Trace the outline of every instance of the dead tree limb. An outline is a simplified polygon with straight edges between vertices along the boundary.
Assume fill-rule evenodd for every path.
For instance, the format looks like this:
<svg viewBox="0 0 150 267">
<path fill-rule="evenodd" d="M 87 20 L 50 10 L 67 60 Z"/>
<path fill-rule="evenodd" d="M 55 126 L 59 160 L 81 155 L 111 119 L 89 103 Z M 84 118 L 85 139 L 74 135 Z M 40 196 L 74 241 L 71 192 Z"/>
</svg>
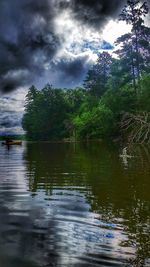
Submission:
<svg viewBox="0 0 150 267">
<path fill-rule="evenodd" d="M 141 112 L 134 114 L 128 113 L 124 113 L 123 117 L 122 115 L 121 125 L 120 123 L 121 130 L 124 134 L 125 133 L 128 138 L 129 142 L 134 143 L 149 143 L 150 141 L 150 113 L 148 112 Z"/>
</svg>

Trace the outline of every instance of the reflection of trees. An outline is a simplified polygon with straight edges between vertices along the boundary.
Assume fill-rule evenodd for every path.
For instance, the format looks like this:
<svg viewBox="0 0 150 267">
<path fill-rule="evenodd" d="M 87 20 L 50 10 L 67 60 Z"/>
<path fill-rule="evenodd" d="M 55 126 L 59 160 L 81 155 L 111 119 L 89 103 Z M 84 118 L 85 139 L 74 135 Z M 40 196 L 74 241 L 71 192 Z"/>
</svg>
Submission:
<svg viewBox="0 0 150 267">
<path fill-rule="evenodd" d="M 120 245 L 128 247 L 134 247 L 136 251 L 135 259 L 132 263 L 132 266 L 139 267 L 144 266 L 146 259 L 150 257 L 149 228 L 150 223 L 149 214 L 149 208 L 148 204 L 150 200 L 149 191 L 150 186 L 149 175 L 150 172 L 149 161 L 150 154 L 148 148 L 143 146 L 139 146 L 132 148 L 131 153 L 135 155 L 131 162 L 129 162 L 129 167 L 127 171 L 123 171 L 121 166 L 116 158 L 111 157 L 109 165 L 111 166 L 111 176 L 108 169 L 104 176 L 106 179 L 110 175 L 109 183 L 101 183 L 99 187 L 96 182 L 92 184 L 92 191 L 94 198 L 92 196 L 92 200 L 96 197 L 96 201 L 92 201 L 92 210 L 94 210 L 100 214 L 104 220 L 116 222 L 115 218 L 123 218 L 123 227 L 125 231 L 128 235 L 128 240 Z"/>
<path fill-rule="evenodd" d="M 136 267 L 143 266 L 146 260 L 150 255 L 149 253 L 150 249 L 148 241 L 149 237 L 149 213 L 148 204 L 150 200 L 149 195 L 150 182 L 148 177 L 150 169 L 148 162 L 150 156 L 148 148 L 139 146 L 129 148 L 129 153 L 136 156 L 130 159 L 128 165 L 128 169 L 123 169 L 123 166 L 117 148 L 99 143 L 79 144 L 44 144 L 28 144 L 27 151 L 25 156 L 28 166 L 28 170 L 30 190 L 35 191 L 43 188 L 48 195 L 53 194 L 53 189 L 67 186 L 70 190 L 77 187 L 77 190 L 82 191 L 82 186 L 87 188 L 84 192 L 91 205 L 91 210 L 100 215 L 104 221 L 117 223 L 121 219 L 123 228 L 128 236 L 127 241 L 122 242 L 121 246 L 130 247 L 134 247 L 136 252 L 134 261 L 128 263 Z"/>
<path fill-rule="evenodd" d="M 27 161 L 28 169 L 29 183 L 29 187 L 30 191 L 34 192 L 38 189 L 44 189 L 47 195 L 51 195 L 53 188 L 61 186 L 70 186 L 78 185 L 85 185 L 85 181 L 84 183 L 81 179 L 80 181 L 81 175 L 80 169 L 77 174 L 76 164 L 73 163 L 73 159 L 76 155 L 75 149 L 74 145 L 70 145 L 68 144 L 64 145 L 60 144 L 38 143 L 39 144 L 33 143 L 28 144 L 27 151 L 25 157 Z"/>
<path fill-rule="evenodd" d="M 55 237 L 57 231 L 58 223 L 53 220 L 53 215 L 49 218 L 46 217 L 46 211 L 39 205 L 34 205 L 34 204 L 27 191 L 26 180 L 26 169 L 22 160 L 23 147 L 11 147 L 9 154 L 5 147 L 0 152 L 0 266 L 5 267 L 19 266 L 23 267 L 28 266 L 32 267 L 45 266 L 57 266 L 60 261 L 59 255 L 57 252 L 57 241 Z"/>
</svg>

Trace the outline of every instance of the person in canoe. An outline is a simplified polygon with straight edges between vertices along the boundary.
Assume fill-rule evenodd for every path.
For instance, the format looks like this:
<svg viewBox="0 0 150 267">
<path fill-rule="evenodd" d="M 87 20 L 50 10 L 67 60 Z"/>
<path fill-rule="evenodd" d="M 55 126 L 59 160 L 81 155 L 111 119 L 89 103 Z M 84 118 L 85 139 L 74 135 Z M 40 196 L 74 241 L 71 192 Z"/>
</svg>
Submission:
<svg viewBox="0 0 150 267">
<path fill-rule="evenodd" d="M 7 137 L 5 141 L 6 145 L 8 145 L 13 142 L 13 140 L 9 138 L 8 139 Z"/>
<path fill-rule="evenodd" d="M 13 145 L 21 145 L 22 143 L 22 141 L 18 140 L 13 140 L 9 138 L 7 138 L 6 137 L 5 142 L 1 143 L 4 145 L 8 145 L 6 146 Z"/>
<path fill-rule="evenodd" d="M 18 140 L 12 140 L 12 139 L 7 137 L 7 139 L 6 137 L 4 142 L 2 142 L 2 145 L 8 145 L 6 146 L 15 145 L 21 145 L 22 143 L 22 141 Z"/>
</svg>

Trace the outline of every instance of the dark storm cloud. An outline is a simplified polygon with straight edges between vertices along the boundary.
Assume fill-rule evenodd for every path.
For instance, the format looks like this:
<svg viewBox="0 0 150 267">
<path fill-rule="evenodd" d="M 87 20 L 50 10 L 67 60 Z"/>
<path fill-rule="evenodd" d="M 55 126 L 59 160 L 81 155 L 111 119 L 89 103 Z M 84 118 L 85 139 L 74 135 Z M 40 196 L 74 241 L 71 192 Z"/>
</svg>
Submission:
<svg viewBox="0 0 150 267">
<path fill-rule="evenodd" d="M 19 87 L 19 86 L 28 84 L 34 81 L 37 77 L 42 76 L 45 71 L 45 64 L 51 62 L 54 57 L 63 44 L 62 36 L 58 36 L 55 29 L 54 20 L 64 9 L 71 11 L 72 17 L 84 24 L 98 28 L 102 26 L 108 19 L 116 17 L 124 1 L 116 0 L 109 1 L 107 0 L 69 0 L 71 1 L 63 0 L 0 0 L 0 28 L 1 26 L 0 35 L 0 91 L 4 92 L 8 92 Z M 58 65 L 60 73 L 66 73 L 66 75 L 70 75 L 70 79 L 72 79 L 72 75 L 78 79 L 81 77 L 85 69 L 84 62 L 79 59 L 72 62 L 65 62 L 66 65 L 62 64 Z"/>
<path fill-rule="evenodd" d="M 83 55 L 75 58 L 65 59 L 61 59 L 59 62 L 55 63 L 52 64 L 52 68 L 54 75 L 54 79 L 56 74 L 58 77 L 56 84 L 57 87 L 64 87 L 68 88 L 69 87 L 73 87 L 81 85 L 83 81 L 83 77 L 84 78 L 87 71 L 91 66 L 93 63 L 90 59 L 88 55 Z"/>
<path fill-rule="evenodd" d="M 80 74 L 81 76 L 83 70 L 86 69 L 88 64 L 87 65 L 86 58 L 84 57 L 78 57 L 78 58 L 67 61 L 65 60 L 61 60 L 59 64 L 57 65 L 56 66 L 57 69 L 60 69 L 62 73 L 64 73 L 65 76 L 69 76 L 71 79 L 75 79 L 79 77 L 80 79 Z"/>
<path fill-rule="evenodd" d="M 115 18 L 119 15 L 120 10 L 126 2 L 126 0 L 78 0 L 72 0 L 68 1 L 68 6 L 71 8 L 73 16 L 77 19 L 90 26 L 98 29 L 104 25 L 109 19 Z M 62 5 L 66 6 L 66 1 L 62 1 Z"/>
<path fill-rule="evenodd" d="M 52 1 L 44 0 L 45 1 L 37 0 L 4 0 L 6 1 L 1 0 L 0 5 L 0 23 L 1 27 L 0 36 L 0 86 L 2 91 L 6 92 L 14 89 L 19 86 L 29 82 L 38 74 L 42 75 L 42 73 L 44 70 L 43 66 L 45 62 L 53 57 L 57 51 L 58 47 L 60 47 L 60 43 L 59 39 L 55 34 L 53 22 L 53 18 L 55 17 L 55 9 L 53 4 L 52 6 Z M 24 76 L 24 71 L 28 72 L 29 74 Z"/>
</svg>

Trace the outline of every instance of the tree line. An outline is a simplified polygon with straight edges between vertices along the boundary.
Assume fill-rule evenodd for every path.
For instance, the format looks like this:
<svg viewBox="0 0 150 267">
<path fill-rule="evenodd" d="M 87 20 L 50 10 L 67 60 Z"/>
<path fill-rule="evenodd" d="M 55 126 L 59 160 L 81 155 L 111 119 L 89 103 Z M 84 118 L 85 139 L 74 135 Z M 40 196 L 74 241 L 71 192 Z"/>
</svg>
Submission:
<svg viewBox="0 0 150 267">
<path fill-rule="evenodd" d="M 30 88 L 26 97 L 25 112 L 22 123 L 23 127 L 26 132 L 29 139 L 36 140 L 46 140 L 79 139 L 112 138 L 120 138 L 120 136 L 126 137 L 133 142 L 150 142 L 150 60 L 150 28 L 146 26 L 144 18 L 148 15 L 149 11 L 147 2 L 142 3 L 138 0 L 128 0 L 119 17 L 119 19 L 131 25 L 131 32 L 123 35 L 117 39 L 115 44 L 116 48 L 113 56 L 106 52 L 99 53 L 97 61 L 87 73 L 86 77 L 83 84 L 83 88 L 67 89 L 57 89 L 48 84 L 40 91 L 33 86 Z"/>
</svg>

